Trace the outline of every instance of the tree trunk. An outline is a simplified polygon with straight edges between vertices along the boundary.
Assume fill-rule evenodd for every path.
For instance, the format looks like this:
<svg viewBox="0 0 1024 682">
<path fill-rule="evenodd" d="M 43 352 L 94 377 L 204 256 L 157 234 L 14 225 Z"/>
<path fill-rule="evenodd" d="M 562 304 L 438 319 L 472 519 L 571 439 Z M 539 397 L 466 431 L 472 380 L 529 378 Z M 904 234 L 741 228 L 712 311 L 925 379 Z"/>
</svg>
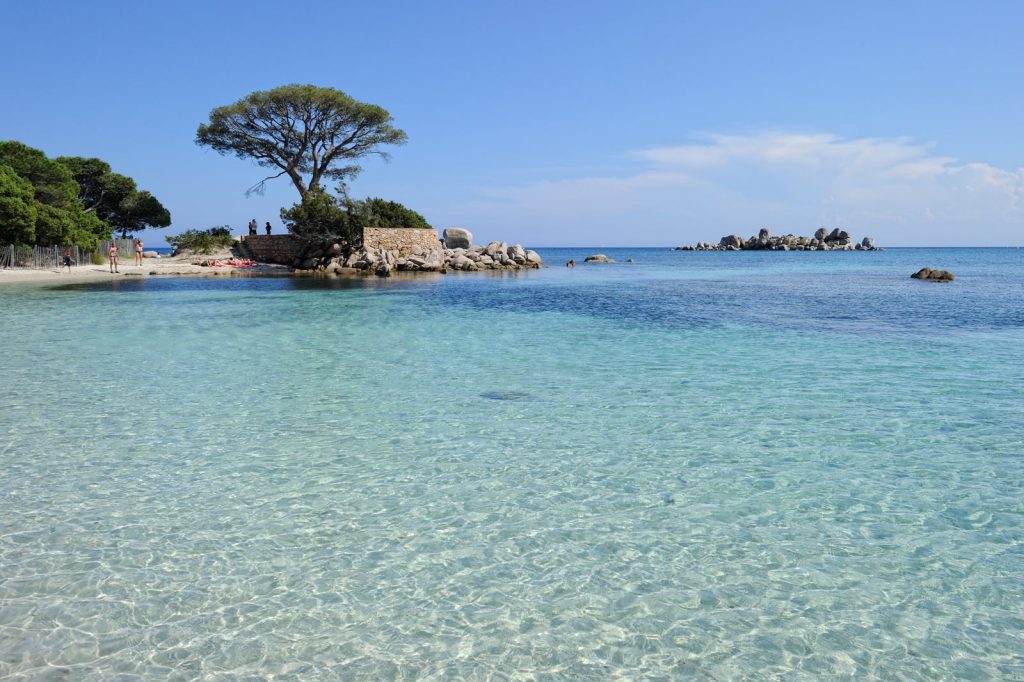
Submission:
<svg viewBox="0 0 1024 682">
<path fill-rule="evenodd" d="M 286 171 L 300 195 L 300 199 L 307 193 L 307 188 L 303 181 L 302 177 L 294 168 L 290 168 Z"/>
</svg>

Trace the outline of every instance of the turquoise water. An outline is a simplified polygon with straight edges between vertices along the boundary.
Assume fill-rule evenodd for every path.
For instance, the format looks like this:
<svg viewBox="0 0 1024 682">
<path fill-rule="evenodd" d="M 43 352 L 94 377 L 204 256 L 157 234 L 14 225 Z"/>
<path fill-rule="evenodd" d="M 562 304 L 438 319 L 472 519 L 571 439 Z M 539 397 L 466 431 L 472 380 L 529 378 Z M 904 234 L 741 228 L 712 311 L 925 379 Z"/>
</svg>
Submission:
<svg viewBox="0 0 1024 682">
<path fill-rule="evenodd" d="M 547 249 L 545 270 L 513 275 L 466 274 L 402 280 L 156 279 L 72 286 L 0 288 L 0 675 L 29 679 L 443 679 L 821 679 L 1014 679 L 1024 675 L 1024 251 L 1013 249 L 894 249 L 876 253 L 699 253 L 662 250 L 603 250 L 623 263 L 567 269 L 558 264 L 594 251 Z M 907 275 L 924 265 L 951 269 L 959 278 L 949 286 L 913 281 Z"/>
</svg>

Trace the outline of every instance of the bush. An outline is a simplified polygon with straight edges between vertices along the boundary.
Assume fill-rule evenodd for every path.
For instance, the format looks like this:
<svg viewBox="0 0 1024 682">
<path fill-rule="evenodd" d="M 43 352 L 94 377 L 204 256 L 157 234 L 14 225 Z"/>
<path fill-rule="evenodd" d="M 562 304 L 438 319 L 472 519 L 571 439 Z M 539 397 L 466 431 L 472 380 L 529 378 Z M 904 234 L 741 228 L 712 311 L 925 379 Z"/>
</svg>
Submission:
<svg viewBox="0 0 1024 682">
<path fill-rule="evenodd" d="M 180 235 L 167 237 L 166 241 L 174 247 L 175 252 L 186 250 L 204 254 L 208 254 L 218 248 L 224 248 L 232 246 L 235 241 L 228 226 L 219 226 L 204 230 L 188 230 Z"/>
<path fill-rule="evenodd" d="M 368 215 L 366 227 L 409 228 L 431 229 L 431 226 L 421 214 L 397 202 L 387 200 L 380 198 L 367 198 L 364 202 L 353 202 L 362 205 L 362 213 Z"/>
<path fill-rule="evenodd" d="M 347 195 L 339 199 L 318 188 L 307 192 L 301 202 L 281 211 L 281 217 L 292 234 L 309 239 L 337 239 L 356 244 L 361 238 L 363 227 L 420 228 L 431 228 L 423 216 L 399 203 L 377 198 L 368 198 L 363 201 L 347 199 Z"/>
<path fill-rule="evenodd" d="M 280 214 L 288 229 L 294 235 L 309 239 L 338 239 L 351 243 L 361 238 L 361 226 L 356 225 L 349 212 L 339 207 L 337 199 L 320 189 L 314 189 L 306 192 L 301 201 L 288 208 L 283 208 Z"/>
</svg>

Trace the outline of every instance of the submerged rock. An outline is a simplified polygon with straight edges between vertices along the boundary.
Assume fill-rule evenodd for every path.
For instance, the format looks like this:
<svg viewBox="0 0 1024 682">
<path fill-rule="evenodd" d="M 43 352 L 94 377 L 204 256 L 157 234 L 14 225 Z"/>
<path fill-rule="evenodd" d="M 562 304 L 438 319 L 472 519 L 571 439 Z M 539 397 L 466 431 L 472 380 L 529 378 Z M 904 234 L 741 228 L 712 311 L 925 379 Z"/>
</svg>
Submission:
<svg viewBox="0 0 1024 682">
<path fill-rule="evenodd" d="M 615 261 L 604 254 L 596 254 L 585 257 L 585 262 L 590 263 L 614 263 Z"/>
<path fill-rule="evenodd" d="M 525 392 L 508 390 L 510 391 L 489 391 L 483 392 L 479 395 L 484 398 L 493 400 L 514 401 L 530 400 L 532 398 L 531 394 Z"/>
</svg>

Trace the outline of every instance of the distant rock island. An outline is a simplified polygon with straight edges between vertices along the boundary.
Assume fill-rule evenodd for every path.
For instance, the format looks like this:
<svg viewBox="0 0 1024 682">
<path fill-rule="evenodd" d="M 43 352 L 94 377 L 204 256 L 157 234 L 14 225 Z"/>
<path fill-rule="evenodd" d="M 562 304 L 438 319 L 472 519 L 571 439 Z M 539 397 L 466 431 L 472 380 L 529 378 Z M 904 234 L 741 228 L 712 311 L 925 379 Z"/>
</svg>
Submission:
<svg viewBox="0 0 1024 682">
<path fill-rule="evenodd" d="M 723 236 L 717 244 L 701 242 L 695 245 L 678 246 L 673 250 L 690 251 L 729 251 L 752 250 L 797 251 L 830 251 L 863 250 L 870 251 L 877 250 L 872 237 L 866 237 L 857 244 L 847 231 L 835 227 L 831 232 L 824 228 L 817 229 L 813 237 L 797 236 L 790 234 L 772 237 L 768 228 L 762 228 L 756 237 L 752 236 L 746 240 L 737 235 Z"/>
</svg>

